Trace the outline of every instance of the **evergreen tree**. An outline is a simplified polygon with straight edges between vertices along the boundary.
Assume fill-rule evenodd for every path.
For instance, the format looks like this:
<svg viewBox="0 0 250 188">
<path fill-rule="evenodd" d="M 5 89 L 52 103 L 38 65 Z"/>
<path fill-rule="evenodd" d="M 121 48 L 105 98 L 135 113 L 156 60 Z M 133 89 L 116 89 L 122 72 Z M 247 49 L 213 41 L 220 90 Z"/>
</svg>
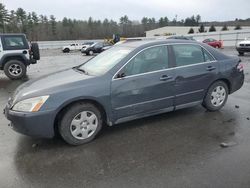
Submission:
<svg viewBox="0 0 250 188">
<path fill-rule="evenodd" d="M 201 24 L 199 29 L 198 29 L 200 33 L 204 33 L 205 32 L 205 28 L 203 24 Z"/>
<path fill-rule="evenodd" d="M 5 7 L 1 2 L 0 5 L 0 28 L 4 34 L 5 30 L 5 24 L 9 22 L 9 17 L 7 9 Z"/>
<path fill-rule="evenodd" d="M 211 25 L 210 29 L 209 27 L 209 32 L 215 32 L 216 30 L 215 26 L 213 25 Z"/>
<path fill-rule="evenodd" d="M 191 27 L 188 33 L 189 34 L 193 34 L 194 33 L 194 29 L 192 28 Z"/>
</svg>

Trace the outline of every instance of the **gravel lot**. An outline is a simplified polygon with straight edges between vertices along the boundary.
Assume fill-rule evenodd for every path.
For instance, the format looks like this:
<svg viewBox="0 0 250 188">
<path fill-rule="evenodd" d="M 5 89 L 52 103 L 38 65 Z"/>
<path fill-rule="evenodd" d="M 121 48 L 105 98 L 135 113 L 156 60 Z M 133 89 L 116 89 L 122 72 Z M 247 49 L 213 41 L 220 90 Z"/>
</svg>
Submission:
<svg viewBox="0 0 250 188">
<path fill-rule="evenodd" d="M 228 188 L 232 187 L 250 188 L 250 123 L 249 119 L 250 115 L 250 53 L 242 58 L 246 76 L 244 86 L 237 92 L 229 96 L 228 102 L 221 111 L 212 113 L 208 112 L 200 106 L 194 107 L 122 124 L 104 129 L 99 137 L 91 143 L 77 147 L 69 146 L 59 139 L 46 140 L 27 137 L 14 132 L 8 126 L 8 122 L 0 112 L 0 187 L 6 188 L 13 187 L 25 188 L 30 187 L 109 187 L 127 187 L 209 187 Z M 36 78 L 43 75 L 83 63 L 89 58 L 78 53 L 61 54 L 60 50 L 41 50 L 42 58 L 37 65 L 30 66 L 27 79 L 20 81 L 10 81 L 1 71 L 0 76 L 0 110 L 3 109 L 8 98 L 17 86 L 29 79 Z M 221 50 L 227 54 L 236 55 L 234 48 L 228 48 Z M 229 143 L 230 147 L 223 148 L 219 145 L 223 142 Z"/>
</svg>

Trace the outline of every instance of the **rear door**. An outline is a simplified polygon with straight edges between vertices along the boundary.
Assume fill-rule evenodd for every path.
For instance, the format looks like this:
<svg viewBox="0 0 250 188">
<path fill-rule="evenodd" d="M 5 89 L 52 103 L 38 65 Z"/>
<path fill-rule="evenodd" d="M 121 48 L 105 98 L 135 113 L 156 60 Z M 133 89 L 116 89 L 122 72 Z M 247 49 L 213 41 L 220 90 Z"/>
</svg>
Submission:
<svg viewBox="0 0 250 188">
<path fill-rule="evenodd" d="M 130 116 L 145 115 L 152 112 L 160 110 L 167 111 L 173 110 L 174 93 L 175 77 L 175 73 L 173 68 L 172 70 L 169 61 L 168 50 L 167 46 L 157 46 L 146 49 L 139 53 L 128 62 L 118 73 L 113 80 L 111 86 L 111 92 L 112 108 L 116 119 L 124 118 Z"/>
<path fill-rule="evenodd" d="M 191 106 L 202 101 L 206 91 L 209 85 L 217 78 L 219 71 L 219 67 L 218 63 L 209 52 L 199 45 L 197 44 L 176 44 L 171 46 L 172 47 L 176 69 L 176 82 L 175 86 L 176 92 L 175 105 L 177 109 L 187 106 Z"/>
</svg>

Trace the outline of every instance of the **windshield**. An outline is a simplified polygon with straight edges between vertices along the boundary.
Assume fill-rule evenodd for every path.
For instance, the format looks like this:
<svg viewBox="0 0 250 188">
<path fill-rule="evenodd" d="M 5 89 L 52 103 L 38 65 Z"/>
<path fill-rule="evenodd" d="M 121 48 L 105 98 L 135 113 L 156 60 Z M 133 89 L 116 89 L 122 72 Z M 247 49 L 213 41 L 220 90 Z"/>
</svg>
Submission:
<svg viewBox="0 0 250 188">
<path fill-rule="evenodd" d="M 133 50 L 132 48 L 124 47 L 115 47 L 103 52 L 97 56 L 93 58 L 84 64 L 79 67 L 78 69 L 81 70 L 87 74 L 92 75 L 96 75 L 96 76 L 105 74 L 107 72 L 123 59 L 123 58 Z"/>
</svg>

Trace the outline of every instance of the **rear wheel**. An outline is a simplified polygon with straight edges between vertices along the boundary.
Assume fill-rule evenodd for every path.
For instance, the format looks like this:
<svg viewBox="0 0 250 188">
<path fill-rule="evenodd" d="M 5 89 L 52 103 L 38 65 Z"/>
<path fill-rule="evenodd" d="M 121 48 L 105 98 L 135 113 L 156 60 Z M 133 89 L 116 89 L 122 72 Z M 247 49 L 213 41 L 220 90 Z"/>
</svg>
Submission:
<svg viewBox="0 0 250 188">
<path fill-rule="evenodd" d="M 81 104 L 76 104 L 70 107 L 65 113 L 61 120 L 59 127 L 59 131 L 63 139 L 68 143 L 72 145 L 79 145 L 84 144 L 93 140 L 99 132 L 101 130 L 103 121 L 102 119 L 101 112 L 93 105 L 89 103 L 79 103 Z"/>
<path fill-rule="evenodd" d="M 209 87 L 209 88 L 203 102 L 203 105 L 207 110 L 212 111 L 216 111 L 221 109 L 225 104 L 227 100 L 228 96 L 228 87 L 226 83 L 222 81 L 218 81 L 214 83 Z"/>
<path fill-rule="evenodd" d="M 7 62 L 4 66 L 4 71 L 7 77 L 8 77 L 13 80 L 21 79 L 22 78 L 26 76 L 26 67 L 22 61 L 16 60 L 11 60 Z"/>
<path fill-rule="evenodd" d="M 89 52 L 89 55 L 93 55 L 94 53 L 91 49 Z"/>
<path fill-rule="evenodd" d="M 70 51 L 70 49 L 68 48 L 66 48 L 62 51 L 65 53 L 69 53 Z"/>
</svg>

